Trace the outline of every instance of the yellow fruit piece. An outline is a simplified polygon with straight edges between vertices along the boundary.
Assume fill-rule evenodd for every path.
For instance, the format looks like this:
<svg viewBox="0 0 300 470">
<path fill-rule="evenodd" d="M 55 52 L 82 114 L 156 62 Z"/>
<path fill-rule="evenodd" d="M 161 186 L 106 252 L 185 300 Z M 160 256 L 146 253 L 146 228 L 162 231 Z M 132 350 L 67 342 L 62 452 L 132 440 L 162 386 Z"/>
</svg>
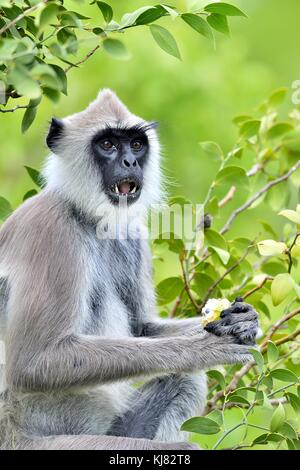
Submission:
<svg viewBox="0 0 300 470">
<path fill-rule="evenodd" d="M 231 305 L 230 301 L 227 299 L 209 299 L 207 303 L 205 305 L 202 310 L 203 316 L 201 319 L 201 323 L 204 327 L 205 326 L 210 323 L 219 319 L 220 319 L 220 315 L 222 311 L 230 307 Z"/>
</svg>

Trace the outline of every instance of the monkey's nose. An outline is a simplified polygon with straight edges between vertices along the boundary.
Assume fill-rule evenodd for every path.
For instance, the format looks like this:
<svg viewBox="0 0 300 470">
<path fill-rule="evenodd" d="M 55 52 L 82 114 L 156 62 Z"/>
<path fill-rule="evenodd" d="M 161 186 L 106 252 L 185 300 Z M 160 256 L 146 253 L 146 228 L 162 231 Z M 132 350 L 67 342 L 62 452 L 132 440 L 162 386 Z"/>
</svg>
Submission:
<svg viewBox="0 0 300 470">
<path fill-rule="evenodd" d="M 122 162 L 123 166 L 127 168 L 134 167 L 136 167 L 137 162 L 136 159 L 129 157 L 127 157 L 122 160 Z"/>
</svg>

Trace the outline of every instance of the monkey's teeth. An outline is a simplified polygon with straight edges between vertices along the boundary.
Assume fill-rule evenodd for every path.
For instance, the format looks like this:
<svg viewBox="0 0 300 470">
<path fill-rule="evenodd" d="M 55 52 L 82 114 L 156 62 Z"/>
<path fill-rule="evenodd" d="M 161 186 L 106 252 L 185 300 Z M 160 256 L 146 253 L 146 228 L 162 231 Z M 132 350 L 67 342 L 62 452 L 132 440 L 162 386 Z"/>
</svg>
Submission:
<svg viewBox="0 0 300 470">
<path fill-rule="evenodd" d="M 117 183 L 115 186 L 115 191 L 118 195 L 119 193 L 119 189 Z"/>
<path fill-rule="evenodd" d="M 129 192 L 134 193 L 136 192 L 136 186 L 134 186 L 134 188 Z"/>
</svg>

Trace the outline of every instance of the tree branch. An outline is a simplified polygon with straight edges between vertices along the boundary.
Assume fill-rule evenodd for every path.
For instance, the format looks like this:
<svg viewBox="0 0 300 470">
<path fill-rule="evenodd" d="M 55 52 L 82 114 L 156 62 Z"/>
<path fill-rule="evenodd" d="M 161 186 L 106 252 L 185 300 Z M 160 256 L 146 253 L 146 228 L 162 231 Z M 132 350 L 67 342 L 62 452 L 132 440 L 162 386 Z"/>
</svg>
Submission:
<svg viewBox="0 0 300 470">
<path fill-rule="evenodd" d="M 297 232 L 293 241 L 290 247 L 289 246 L 288 256 L 289 260 L 288 273 L 291 273 L 292 268 L 293 264 L 293 260 L 292 257 L 291 252 L 293 248 L 296 244 L 297 240 L 300 235 L 300 232 Z"/>
<path fill-rule="evenodd" d="M 70 69 L 71 69 L 80 65 L 88 60 L 100 47 L 99 43 L 98 45 L 94 47 L 91 51 L 89 51 L 83 59 L 74 64 L 70 65 L 64 70 L 66 74 Z"/>
<path fill-rule="evenodd" d="M 182 270 L 185 288 L 185 290 L 187 293 L 192 303 L 197 311 L 199 310 L 199 306 L 195 300 L 191 291 L 189 283 L 188 275 L 186 272 L 184 265 L 184 261 L 182 257 L 180 257 L 180 261 Z"/>
<path fill-rule="evenodd" d="M 224 207 L 226 204 L 232 200 L 236 191 L 236 186 L 232 186 L 229 190 L 228 192 L 225 196 L 220 202 L 219 200 L 218 207 L 220 208 Z"/>
<path fill-rule="evenodd" d="M 266 337 L 261 346 L 263 349 L 267 344 L 270 339 L 271 340 L 272 337 L 275 333 L 281 326 L 283 324 L 300 313 L 300 308 L 298 308 L 293 311 L 287 314 L 276 322 L 274 325 L 272 325 Z"/>
<path fill-rule="evenodd" d="M 271 181 L 262 188 L 252 197 L 241 206 L 234 211 L 220 231 L 222 235 L 227 232 L 230 228 L 233 222 L 240 213 L 246 210 L 258 199 L 265 193 L 274 186 L 283 182 L 287 180 L 300 166 L 300 159 L 286 174 Z"/>
<path fill-rule="evenodd" d="M 42 1 L 35 5 L 27 9 L 22 13 L 8 23 L 3 26 L 0 30 L 0 36 L 12 27 L 16 25 L 19 21 L 27 16 L 31 13 L 37 10 L 41 7 L 48 3 L 49 0 L 42 0 Z"/>
<path fill-rule="evenodd" d="M 18 105 L 13 108 L 7 109 L 0 108 L 0 112 L 2 113 L 6 113 L 13 112 L 19 109 L 26 109 L 30 107 L 31 106 L 26 105 L 22 106 Z"/>
<path fill-rule="evenodd" d="M 271 276 L 266 276 L 262 282 L 257 286 L 245 293 L 242 297 L 245 299 L 250 296 L 254 293 L 262 288 L 267 281 L 275 279 Z"/>
</svg>

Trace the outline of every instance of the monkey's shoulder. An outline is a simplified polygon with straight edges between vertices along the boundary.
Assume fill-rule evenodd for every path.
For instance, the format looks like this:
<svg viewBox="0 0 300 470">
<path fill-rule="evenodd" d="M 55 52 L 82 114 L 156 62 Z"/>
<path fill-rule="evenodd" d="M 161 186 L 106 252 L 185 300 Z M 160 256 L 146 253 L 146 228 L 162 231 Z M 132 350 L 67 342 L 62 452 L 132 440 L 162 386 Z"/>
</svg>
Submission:
<svg viewBox="0 0 300 470">
<path fill-rule="evenodd" d="M 17 257 L 20 252 L 24 254 L 31 252 L 37 252 L 40 247 L 44 252 L 44 257 L 51 251 L 57 248 L 61 251 L 66 244 L 69 243 L 68 248 L 72 250 L 72 245 L 69 240 L 76 240 L 76 231 L 75 224 L 69 223 L 68 212 L 64 204 L 59 198 L 52 194 L 42 191 L 41 193 L 27 200 L 19 207 L 15 210 L 2 226 L 0 230 L 0 256 L 12 254 Z"/>
</svg>

